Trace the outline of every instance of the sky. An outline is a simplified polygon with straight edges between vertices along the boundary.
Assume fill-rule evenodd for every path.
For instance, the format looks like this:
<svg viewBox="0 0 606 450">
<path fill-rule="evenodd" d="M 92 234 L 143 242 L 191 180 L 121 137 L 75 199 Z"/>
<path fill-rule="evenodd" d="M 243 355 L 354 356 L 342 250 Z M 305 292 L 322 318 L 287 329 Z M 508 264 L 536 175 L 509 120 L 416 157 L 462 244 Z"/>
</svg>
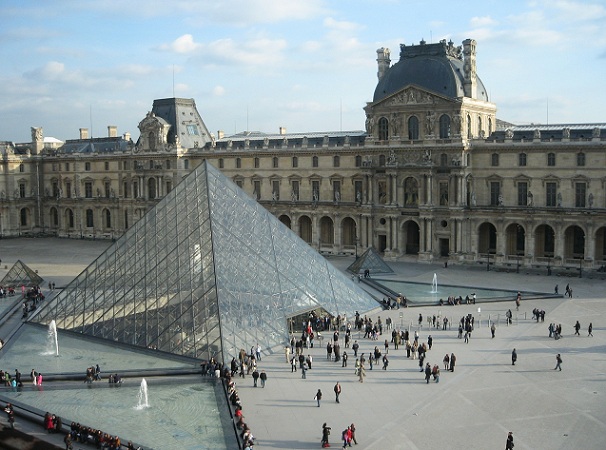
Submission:
<svg viewBox="0 0 606 450">
<path fill-rule="evenodd" d="M 107 125 L 117 126 L 119 135 L 129 131 L 135 141 L 139 134 L 137 127 L 156 99 L 174 97 L 193 98 L 208 129 L 215 134 L 221 129 L 227 134 L 244 131 L 275 133 L 283 126 L 290 132 L 312 132 L 364 130 L 364 105 L 372 100 L 377 81 L 376 49 L 390 48 L 392 64 L 399 60 L 399 46 L 452 39 L 458 46 L 466 38 L 477 40 L 477 73 L 487 88 L 490 100 L 498 106 L 497 118 L 517 124 L 544 123 L 606 123 L 606 2 L 602 0 L 467 0 L 463 2 L 422 0 L 184 0 L 1 0 L 0 9 L 0 141 L 30 142 L 30 127 L 42 127 L 47 138 L 78 139 L 80 128 L 88 128 L 93 137 L 107 136 Z"/>
</svg>

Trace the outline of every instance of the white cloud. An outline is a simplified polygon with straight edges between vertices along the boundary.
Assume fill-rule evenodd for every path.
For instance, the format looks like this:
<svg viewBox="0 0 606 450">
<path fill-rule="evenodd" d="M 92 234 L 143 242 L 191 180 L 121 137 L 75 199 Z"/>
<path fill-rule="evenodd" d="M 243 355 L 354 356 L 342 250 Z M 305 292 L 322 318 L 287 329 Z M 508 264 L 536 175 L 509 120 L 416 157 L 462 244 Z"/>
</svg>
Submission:
<svg viewBox="0 0 606 450">
<path fill-rule="evenodd" d="M 470 23 L 472 27 L 487 27 L 492 25 L 496 25 L 499 23 L 491 17 L 490 16 L 476 17 L 478 16 L 470 18 Z"/>
<path fill-rule="evenodd" d="M 226 91 L 224 87 L 219 85 L 216 85 L 212 90 L 212 94 L 215 96 L 220 97 L 224 95 Z"/>
<path fill-rule="evenodd" d="M 202 45 L 195 42 L 193 36 L 190 34 L 186 34 L 179 37 L 169 44 L 164 44 L 158 47 L 161 51 L 170 51 L 182 54 L 188 53 L 192 53 L 200 49 Z"/>
</svg>

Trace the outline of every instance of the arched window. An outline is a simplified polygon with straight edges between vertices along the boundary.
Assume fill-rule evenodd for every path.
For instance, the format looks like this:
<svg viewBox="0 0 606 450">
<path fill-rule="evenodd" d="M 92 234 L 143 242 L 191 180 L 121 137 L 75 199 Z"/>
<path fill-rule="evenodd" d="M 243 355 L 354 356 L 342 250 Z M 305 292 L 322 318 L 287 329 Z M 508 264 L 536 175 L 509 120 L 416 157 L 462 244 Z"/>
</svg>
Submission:
<svg viewBox="0 0 606 450">
<path fill-rule="evenodd" d="M 450 137 L 451 131 L 451 122 L 450 117 L 446 114 L 441 115 L 439 120 L 440 134 L 440 138 L 442 139 L 446 139 Z"/>
<path fill-rule="evenodd" d="M 482 120 L 481 116 L 478 116 L 477 123 L 478 121 L 477 126 L 478 126 L 477 133 L 478 137 L 481 137 L 482 135 Z"/>
<path fill-rule="evenodd" d="M 87 209 L 86 212 L 86 226 L 90 228 L 92 228 L 94 225 L 94 219 L 93 210 L 91 209 Z"/>
<path fill-rule="evenodd" d="M 488 127 L 487 134 L 490 135 L 492 131 L 492 118 L 489 117 L 488 120 Z"/>
<path fill-rule="evenodd" d="M 384 141 L 388 140 L 389 136 L 389 129 L 388 120 L 384 117 L 383 117 L 379 119 L 378 126 L 378 134 L 379 140 Z"/>
<path fill-rule="evenodd" d="M 408 136 L 409 140 L 418 140 L 419 138 L 419 121 L 417 117 L 413 116 L 408 119 Z"/>
<path fill-rule="evenodd" d="M 109 229 L 110 228 L 112 227 L 111 220 L 111 214 L 110 210 L 106 209 L 104 211 L 104 216 L 105 228 Z"/>
</svg>

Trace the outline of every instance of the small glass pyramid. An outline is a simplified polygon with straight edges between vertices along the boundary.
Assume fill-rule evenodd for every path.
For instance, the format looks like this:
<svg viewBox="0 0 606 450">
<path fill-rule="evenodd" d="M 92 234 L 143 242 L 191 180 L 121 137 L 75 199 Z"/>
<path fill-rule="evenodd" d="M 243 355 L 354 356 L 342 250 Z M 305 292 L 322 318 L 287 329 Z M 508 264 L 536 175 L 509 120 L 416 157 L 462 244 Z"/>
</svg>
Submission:
<svg viewBox="0 0 606 450">
<path fill-rule="evenodd" d="M 381 273 L 386 274 L 395 272 L 383 260 L 378 252 L 373 247 L 369 247 L 367 251 L 354 261 L 354 263 L 347 268 L 348 271 L 355 274 L 362 274 L 367 270 L 369 270 L 369 274 L 377 274 Z"/>
<path fill-rule="evenodd" d="M 54 319 L 57 327 L 118 342 L 196 358 L 229 361 L 242 349 L 248 350 L 258 344 L 267 352 L 281 348 L 288 339 L 287 318 L 320 307 L 335 315 L 353 316 L 356 311 L 368 311 L 378 306 L 376 301 L 333 266 L 269 212 L 208 163 L 204 162 L 196 169 L 40 311 L 31 321 L 47 324 Z"/>
<path fill-rule="evenodd" d="M 39 275 L 20 260 L 17 260 L 5 276 L 0 282 L 0 286 L 19 288 L 22 286 L 29 287 L 39 286 L 43 283 L 43 279 Z"/>
</svg>

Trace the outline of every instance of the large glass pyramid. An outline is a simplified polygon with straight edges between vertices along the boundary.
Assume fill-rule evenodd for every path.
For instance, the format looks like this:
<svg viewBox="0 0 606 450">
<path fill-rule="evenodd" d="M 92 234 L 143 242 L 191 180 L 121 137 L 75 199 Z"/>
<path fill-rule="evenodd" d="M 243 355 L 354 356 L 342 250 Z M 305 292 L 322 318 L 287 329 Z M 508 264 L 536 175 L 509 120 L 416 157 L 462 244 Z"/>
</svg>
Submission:
<svg viewBox="0 0 606 450">
<path fill-rule="evenodd" d="M 0 282 L 0 286 L 19 288 L 22 286 L 29 287 L 39 286 L 43 283 L 43 279 L 39 275 L 20 260 L 17 260 L 5 276 Z"/>
<path fill-rule="evenodd" d="M 227 362 L 241 350 L 257 344 L 269 352 L 288 341 L 287 318 L 320 307 L 335 315 L 344 314 L 351 317 L 358 311 L 369 311 L 378 305 L 373 299 L 270 213 L 205 161 L 51 301 L 31 321 L 47 324 L 54 320 L 59 328 L 133 345 L 203 359 L 214 357 Z"/>
</svg>

